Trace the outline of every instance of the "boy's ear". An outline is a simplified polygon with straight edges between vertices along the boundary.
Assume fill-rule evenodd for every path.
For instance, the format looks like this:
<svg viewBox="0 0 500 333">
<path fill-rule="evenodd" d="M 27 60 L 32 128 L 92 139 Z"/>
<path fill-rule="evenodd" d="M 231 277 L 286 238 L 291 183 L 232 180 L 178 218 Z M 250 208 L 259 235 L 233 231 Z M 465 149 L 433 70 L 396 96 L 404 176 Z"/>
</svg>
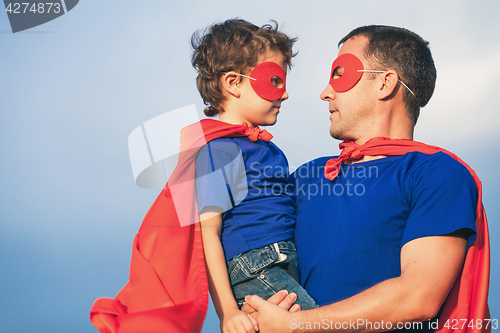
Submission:
<svg viewBox="0 0 500 333">
<path fill-rule="evenodd" d="M 221 82 L 222 90 L 226 93 L 235 97 L 239 98 L 240 96 L 240 91 L 239 86 L 241 79 L 241 78 L 236 72 L 232 71 L 225 73 L 221 78 Z"/>
<path fill-rule="evenodd" d="M 387 70 L 386 72 L 382 73 L 379 77 L 381 81 L 380 82 L 379 88 L 377 96 L 380 100 L 385 99 L 391 96 L 393 96 L 393 94 L 397 93 L 398 80 L 399 78 L 397 72 L 394 70 Z"/>
</svg>

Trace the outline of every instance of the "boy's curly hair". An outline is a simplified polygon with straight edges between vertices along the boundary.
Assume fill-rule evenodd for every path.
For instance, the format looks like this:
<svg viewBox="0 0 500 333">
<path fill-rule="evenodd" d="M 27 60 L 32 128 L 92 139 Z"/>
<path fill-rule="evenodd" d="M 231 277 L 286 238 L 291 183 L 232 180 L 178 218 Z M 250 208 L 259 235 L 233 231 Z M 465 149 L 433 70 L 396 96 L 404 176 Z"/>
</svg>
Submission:
<svg viewBox="0 0 500 333">
<path fill-rule="evenodd" d="M 194 51 L 192 57 L 192 66 L 198 71 L 197 82 L 197 87 L 204 102 L 207 107 L 204 111 L 205 115 L 211 117 L 219 113 L 221 104 L 225 98 L 220 83 L 220 76 L 226 72 L 233 71 L 240 73 L 258 65 L 258 56 L 270 50 L 278 51 L 283 54 L 286 65 L 290 68 L 292 57 L 296 55 L 292 51 L 292 47 L 297 39 L 289 37 L 278 30 L 278 22 L 272 21 L 275 25 L 267 24 L 261 27 L 241 19 L 231 19 L 221 23 L 215 24 L 206 29 L 202 35 L 199 30 L 191 36 L 191 45 Z"/>
</svg>

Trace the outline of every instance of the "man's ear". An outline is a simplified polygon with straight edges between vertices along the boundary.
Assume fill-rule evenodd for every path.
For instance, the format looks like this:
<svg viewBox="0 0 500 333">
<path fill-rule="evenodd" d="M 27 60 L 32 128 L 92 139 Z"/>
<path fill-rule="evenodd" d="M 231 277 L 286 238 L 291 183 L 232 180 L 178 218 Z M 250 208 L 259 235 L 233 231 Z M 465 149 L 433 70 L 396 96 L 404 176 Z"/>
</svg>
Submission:
<svg viewBox="0 0 500 333">
<path fill-rule="evenodd" d="M 223 92 L 238 98 L 240 97 L 240 88 L 239 83 L 240 85 L 241 78 L 236 72 L 232 71 L 224 74 L 223 75 L 220 80 L 221 80 L 221 85 Z"/>
<path fill-rule="evenodd" d="M 380 100 L 393 96 L 397 93 L 398 89 L 397 90 L 399 77 L 395 70 L 388 70 L 378 77 L 381 80 L 377 96 Z"/>
</svg>

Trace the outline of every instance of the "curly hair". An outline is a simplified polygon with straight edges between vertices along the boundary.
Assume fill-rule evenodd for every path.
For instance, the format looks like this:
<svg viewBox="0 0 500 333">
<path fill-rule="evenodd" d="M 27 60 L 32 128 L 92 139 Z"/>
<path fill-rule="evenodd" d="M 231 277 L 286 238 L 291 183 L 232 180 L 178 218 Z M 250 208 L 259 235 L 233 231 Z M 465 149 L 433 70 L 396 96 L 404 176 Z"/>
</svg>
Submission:
<svg viewBox="0 0 500 333">
<path fill-rule="evenodd" d="M 368 45 L 365 50 L 365 54 L 366 58 L 372 60 L 373 64 L 383 70 L 390 68 L 396 70 L 401 80 L 414 92 L 414 96 L 404 88 L 403 100 L 406 106 L 409 118 L 416 124 L 420 112 L 420 108 L 425 106 L 430 99 L 434 91 L 437 74 L 433 59 L 427 42 L 418 35 L 406 29 L 397 27 L 376 25 L 370 25 L 357 28 L 352 31 L 339 42 L 339 46 L 351 38 L 361 35 L 367 37 L 369 41 Z"/>
<path fill-rule="evenodd" d="M 273 21 L 274 27 L 270 24 L 259 27 L 242 19 L 231 19 L 221 23 L 213 24 L 203 32 L 197 31 L 191 36 L 191 44 L 193 51 L 191 63 L 198 73 L 196 81 L 197 86 L 204 103 L 207 107 L 204 111 L 206 116 L 214 116 L 221 111 L 221 103 L 226 99 L 221 86 L 220 78 L 223 73 L 230 71 L 243 72 L 257 65 L 259 56 L 271 50 L 282 52 L 287 67 L 291 68 L 291 59 L 297 54 L 292 52 L 293 45 L 297 39 L 289 37 L 278 30 L 278 23 Z"/>
</svg>

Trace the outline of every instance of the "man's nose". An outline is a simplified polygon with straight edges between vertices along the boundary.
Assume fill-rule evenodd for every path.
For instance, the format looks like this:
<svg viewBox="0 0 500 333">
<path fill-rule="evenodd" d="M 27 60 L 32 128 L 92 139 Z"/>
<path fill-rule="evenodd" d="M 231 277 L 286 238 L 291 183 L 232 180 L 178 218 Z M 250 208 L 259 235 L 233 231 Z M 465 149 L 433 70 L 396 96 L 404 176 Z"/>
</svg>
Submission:
<svg viewBox="0 0 500 333">
<path fill-rule="evenodd" d="M 320 98 L 325 101 L 331 100 L 335 99 L 335 92 L 330 84 L 327 85 L 327 86 L 320 95 Z"/>
</svg>

